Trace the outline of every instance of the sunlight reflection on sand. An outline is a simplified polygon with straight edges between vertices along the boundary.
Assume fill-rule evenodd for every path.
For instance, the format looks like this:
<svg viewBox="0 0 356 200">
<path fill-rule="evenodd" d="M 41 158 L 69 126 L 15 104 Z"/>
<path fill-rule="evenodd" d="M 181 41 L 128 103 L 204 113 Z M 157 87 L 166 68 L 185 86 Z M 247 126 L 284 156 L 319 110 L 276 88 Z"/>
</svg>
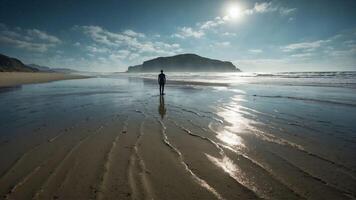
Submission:
<svg viewBox="0 0 356 200">
<path fill-rule="evenodd" d="M 213 129 L 217 129 L 215 132 L 217 133 L 216 137 L 220 140 L 228 145 L 228 146 L 233 147 L 238 149 L 241 148 L 245 147 L 243 140 L 238 134 L 244 132 L 248 129 L 248 126 L 249 120 L 246 119 L 240 111 L 241 107 L 238 102 L 244 101 L 244 99 L 242 95 L 236 95 L 231 98 L 231 102 L 224 106 L 218 108 L 218 110 L 216 114 L 222 118 L 227 123 L 222 127 L 216 128 L 218 127 L 213 127 Z"/>
</svg>

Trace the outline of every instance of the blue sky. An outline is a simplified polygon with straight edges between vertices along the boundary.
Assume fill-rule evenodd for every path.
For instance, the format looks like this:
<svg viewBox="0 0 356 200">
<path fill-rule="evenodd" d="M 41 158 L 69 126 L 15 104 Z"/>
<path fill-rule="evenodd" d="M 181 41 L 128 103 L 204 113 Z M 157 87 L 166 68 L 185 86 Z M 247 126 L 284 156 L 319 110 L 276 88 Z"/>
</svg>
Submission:
<svg viewBox="0 0 356 200">
<path fill-rule="evenodd" d="M 325 0 L 282 0 L 264 1 L 242 0 L 132 0 L 121 1 L 107 0 L 102 1 L 86 0 L 71 1 L 67 0 L 60 1 L 40 0 L 27 1 L 11 0 L 0 0 L 0 53 L 19 58 L 26 63 L 34 63 L 47 66 L 70 68 L 89 71 L 125 71 L 129 65 L 141 64 L 145 60 L 159 56 L 167 56 L 182 53 L 196 53 L 202 56 L 231 61 L 238 67 L 244 71 L 268 72 L 273 71 L 309 71 L 356 70 L 356 0 L 329 1 Z"/>
</svg>

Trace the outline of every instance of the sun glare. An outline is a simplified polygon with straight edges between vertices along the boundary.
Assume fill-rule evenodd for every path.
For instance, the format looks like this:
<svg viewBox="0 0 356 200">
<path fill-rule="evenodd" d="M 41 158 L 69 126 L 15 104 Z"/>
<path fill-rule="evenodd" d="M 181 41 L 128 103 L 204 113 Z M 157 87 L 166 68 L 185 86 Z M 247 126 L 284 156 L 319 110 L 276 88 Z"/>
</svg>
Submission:
<svg viewBox="0 0 356 200">
<path fill-rule="evenodd" d="M 242 11 L 240 6 L 235 4 L 233 5 L 229 5 L 227 8 L 227 14 L 230 18 L 235 19 L 240 18 L 242 15 Z"/>
</svg>

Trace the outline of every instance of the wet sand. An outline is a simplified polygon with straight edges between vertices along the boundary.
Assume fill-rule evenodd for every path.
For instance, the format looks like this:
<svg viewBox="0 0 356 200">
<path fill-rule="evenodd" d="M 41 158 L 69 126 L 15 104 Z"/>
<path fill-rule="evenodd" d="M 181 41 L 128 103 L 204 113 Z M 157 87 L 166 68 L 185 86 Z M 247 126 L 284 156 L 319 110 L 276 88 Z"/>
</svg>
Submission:
<svg viewBox="0 0 356 200">
<path fill-rule="evenodd" d="M 355 151 L 355 137 L 339 138 L 318 129 L 322 128 L 313 124 L 312 117 L 308 120 L 310 124 L 297 124 L 303 120 L 295 120 L 300 113 L 289 110 L 291 103 L 298 109 L 299 103 L 287 102 L 287 110 L 272 99 L 259 99 L 247 90 L 230 93 L 224 89 L 198 85 L 197 86 L 167 85 L 165 96 L 158 96 L 156 85 L 142 80 L 99 78 L 83 80 L 74 80 L 27 86 L 21 90 L 8 91 L 0 94 L 1 108 L 1 113 L 0 132 L 0 199 L 258 199 L 350 199 L 356 196 L 356 176 L 354 155 Z M 342 137 L 351 133 L 344 131 L 337 136 Z M 304 104 L 306 111 L 311 108 Z M 332 143 L 334 149 L 329 148 Z"/>
<path fill-rule="evenodd" d="M 16 86 L 24 84 L 39 83 L 62 80 L 75 79 L 87 78 L 89 77 L 78 75 L 67 74 L 61 73 L 55 73 L 35 72 L 0 72 L 0 87 L 7 87 Z"/>
</svg>

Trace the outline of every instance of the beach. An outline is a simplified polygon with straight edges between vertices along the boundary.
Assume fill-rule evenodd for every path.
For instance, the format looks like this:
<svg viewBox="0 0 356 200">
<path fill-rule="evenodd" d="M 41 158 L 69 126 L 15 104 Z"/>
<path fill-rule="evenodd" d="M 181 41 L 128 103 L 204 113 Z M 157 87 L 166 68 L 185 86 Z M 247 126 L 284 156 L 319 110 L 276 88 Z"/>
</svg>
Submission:
<svg viewBox="0 0 356 200">
<path fill-rule="evenodd" d="M 42 83 L 46 82 L 62 80 L 74 79 L 89 78 L 84 76 L 78 75 L 60 73 L 32 72 L 0 72 L 0 87 L 8 87 L 25 84 L 38 83 Z"/>
<path fill-rule="evenodd" d="M 116 74 L 101 77 L 25 85 L 0 90 L 0 199 L 197 199 L 352 199 L 356 198 L 356 94 L 356 72 L 314 72 L 308 73 L 259 74 L 255 73 L 167 73 L 166 95 L 160 96 L 156 79 L 157 74 Z M 46 80 L 65 79 L 48 73 Z"/>
</svg>

